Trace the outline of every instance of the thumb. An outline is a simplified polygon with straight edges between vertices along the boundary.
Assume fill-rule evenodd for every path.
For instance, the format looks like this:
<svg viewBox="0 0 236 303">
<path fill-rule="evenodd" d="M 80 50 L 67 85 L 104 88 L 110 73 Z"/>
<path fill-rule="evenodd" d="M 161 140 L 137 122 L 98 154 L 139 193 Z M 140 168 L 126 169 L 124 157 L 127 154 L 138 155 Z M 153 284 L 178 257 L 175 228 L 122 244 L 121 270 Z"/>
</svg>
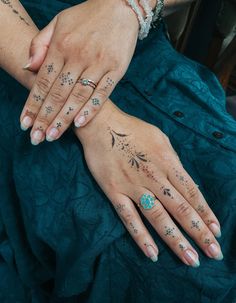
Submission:
<svg viewBox="0 0 236 303">
<path fill-rule="evenodd" d="M 27 64 L 22 68 L 33 72 L 37 72 L 40 68 L 43 63 L 48 51 L 49 46 L 54 32 L 57 20 L 57 17 L 55 17 L 43 30 L 39 32 L 37 36 L 35 36 L 31 43 L 30 49 L 29 54 L 30 52 L 30 57 L 28 62 L 27 63 Z"/>
</svg>

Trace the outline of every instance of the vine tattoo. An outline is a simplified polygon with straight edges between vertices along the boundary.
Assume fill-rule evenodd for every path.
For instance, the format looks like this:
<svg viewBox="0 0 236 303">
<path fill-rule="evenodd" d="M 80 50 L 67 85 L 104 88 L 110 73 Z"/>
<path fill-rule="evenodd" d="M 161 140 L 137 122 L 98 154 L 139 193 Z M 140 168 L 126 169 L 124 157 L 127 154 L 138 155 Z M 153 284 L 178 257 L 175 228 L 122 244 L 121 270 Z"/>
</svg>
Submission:
<svg viewBox="0 0 236 303">
<path fill-rule="evenodd" d="M 26 20 L 20 13 L 20 12 L 15 9 L 14 8 L 10 0 L 0 0 L 1 2 L 9 7 L 15 15 L 18 15 L 21 21 L 23 21 L 27 26 L 31 26 L 30 25 Z"/>
</svg>

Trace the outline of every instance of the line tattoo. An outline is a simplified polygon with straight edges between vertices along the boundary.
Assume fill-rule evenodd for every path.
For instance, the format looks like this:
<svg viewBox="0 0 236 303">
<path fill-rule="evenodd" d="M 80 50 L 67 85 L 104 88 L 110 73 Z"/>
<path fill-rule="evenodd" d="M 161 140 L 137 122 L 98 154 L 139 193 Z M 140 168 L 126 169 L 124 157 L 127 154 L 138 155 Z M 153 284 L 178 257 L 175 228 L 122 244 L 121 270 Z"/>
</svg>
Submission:
<svg viewBox="0 0 236 303">
<path fill-rule="evenodd" d="M 9 7 L 15 15 L 18 15 L 21 21 L 22 20 L 27 26 L 31 26 L 30 25 L 26 20 L 24 17 L 22 17 L 20 13 L 15 9 L 14 8 L 10 0 L 0 0 L 1 2 Z"/>
</svg>

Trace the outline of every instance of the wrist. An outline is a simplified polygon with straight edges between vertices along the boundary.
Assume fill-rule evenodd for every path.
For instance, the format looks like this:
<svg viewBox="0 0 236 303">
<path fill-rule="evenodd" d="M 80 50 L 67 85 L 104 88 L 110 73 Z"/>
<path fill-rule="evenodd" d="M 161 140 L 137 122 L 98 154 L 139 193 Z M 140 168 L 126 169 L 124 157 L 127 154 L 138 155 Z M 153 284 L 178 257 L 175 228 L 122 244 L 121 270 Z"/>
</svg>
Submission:
<svg viewBox="0 0 236 303">
<path fill-rule="evenodd" d="M 106 131 L 108 127 L 122 125 L 125 120 L 128 116 L 127 114 L 123 112 L 116 106 L 114 104 L 109 98 L 105 103 L 102 108 L 99 112 L 86 126 L 79 128 L 74 128 L 75 133 L 81 142 L 83 146 L 83 147 L 90 142 L 94 141 L 94 136 L 98 137 L 98 133 L 102 133 L 102 130 Z"/>
</svg>

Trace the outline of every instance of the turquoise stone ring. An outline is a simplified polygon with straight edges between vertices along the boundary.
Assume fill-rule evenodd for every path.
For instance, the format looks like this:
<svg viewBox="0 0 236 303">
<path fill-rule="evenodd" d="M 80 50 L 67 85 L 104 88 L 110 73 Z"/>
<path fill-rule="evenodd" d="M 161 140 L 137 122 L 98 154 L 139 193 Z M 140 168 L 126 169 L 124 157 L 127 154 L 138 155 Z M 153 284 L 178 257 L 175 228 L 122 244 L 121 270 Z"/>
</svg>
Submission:
<svg viewBox="0 0 236 303">
<path fill-rule="evenodd" d="M 155 197 L 152 196 L 148 194 L 143 194 L 140 199 L 140 203 L 143 208 L 146 209 L 150 209 L 154 206 L 156 198 L 155 200 Z"/>
</svg>

